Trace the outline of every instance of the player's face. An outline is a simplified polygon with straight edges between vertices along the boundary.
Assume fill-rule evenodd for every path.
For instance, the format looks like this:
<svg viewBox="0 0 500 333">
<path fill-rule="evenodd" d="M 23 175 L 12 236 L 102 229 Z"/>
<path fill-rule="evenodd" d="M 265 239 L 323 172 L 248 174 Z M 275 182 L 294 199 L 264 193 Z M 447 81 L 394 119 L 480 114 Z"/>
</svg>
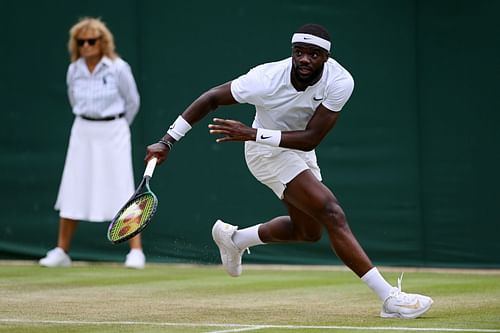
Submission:
<svg viewBox="0 0 500 333">
<path fill-rule="evenodd" d="M 297 82 L 303 85 L 311 85 L 317 82 L 321 77 L 324 64 L 328 59 L 328 52 L 319 47 L 310 44 L 300 43 L 295 43 L 292 48 L 292 76 Z"/>
</svg>

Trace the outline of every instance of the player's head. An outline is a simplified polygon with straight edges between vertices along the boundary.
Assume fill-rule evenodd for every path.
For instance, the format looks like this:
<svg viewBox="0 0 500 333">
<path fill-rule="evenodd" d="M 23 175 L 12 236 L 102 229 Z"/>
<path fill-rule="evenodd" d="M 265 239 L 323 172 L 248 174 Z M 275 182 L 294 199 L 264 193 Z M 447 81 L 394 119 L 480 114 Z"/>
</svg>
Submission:
<svg viewBox="0 0 500 333">
<path fill-rule="evenodd" d="M 331 43 L 330 36 L 327 30 L 323 26 L 316 24 L 305 24 L 295 31 L 292 37 L 292 45 L 299 43 L 306 44 L 314 45 L 320 47 L 328 53 L 330 53 Z"/>
<path fill-rule="evenodd" d="M 292 36 L 292 77 L 294 81 L 302 86 L 312 85 L 321 78 L 325 62 L 327 62 L 329 57 L 329 52 L 331 44 L 329 34 L 325 28 L 316 24 L 306 24 L 299 28 Z"/>
</svg>

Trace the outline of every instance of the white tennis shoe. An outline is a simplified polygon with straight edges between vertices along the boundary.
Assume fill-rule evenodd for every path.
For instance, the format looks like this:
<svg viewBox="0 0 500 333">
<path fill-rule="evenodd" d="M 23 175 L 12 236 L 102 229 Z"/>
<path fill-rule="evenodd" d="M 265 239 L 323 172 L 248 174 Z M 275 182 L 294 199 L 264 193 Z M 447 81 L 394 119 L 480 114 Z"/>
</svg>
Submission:
<svg viewBox="0 0 500 333">
<path fill-rule="evenodd" d="M 129 253 L 127 254 L 125 263 L 125 267 L 130 268 L 139 269 L 143 269 L 145 266 L 145 256 L 142 250 L 138 249 L 131 249 Z"/>
<path fill-rule="evenodd" d="M 398 279 L 398 287 L 393 287 L 388 298 L 384 301 L 380 315 L 383 318 L 398 318 L 411 319 L 419 317 L 429 310 L 434 301 L 431 298 L 427 296 L 416 294 L 408 294 L 401 291 L 401 285 L 403 274 Z"/>
<path fill-rule="evenodd" d="M 55 248 L 47 252 L 47 255 L 43 258 L 39 260 L 39 264 L 44 267 L 70 267 L 71 265 L 71 260 L 70 258 L 65 252 L 62 248 L 58 247 Z"/>
<path fill-rule="evenodd" d="M 217 245 L 219 249 L 222 262 L 223 265 L 228 274 L 234 277 L 240 276 L 242 272 L 242 267 L 241 263 L 244 250 L 239 249 L 234 243 L 232 239 L 233 235 L 239 227 L 225 223 L 220 220 L 217 220 L 214 225 L 212 229 L 212 233 L 213 239 Z"/>
</svg>

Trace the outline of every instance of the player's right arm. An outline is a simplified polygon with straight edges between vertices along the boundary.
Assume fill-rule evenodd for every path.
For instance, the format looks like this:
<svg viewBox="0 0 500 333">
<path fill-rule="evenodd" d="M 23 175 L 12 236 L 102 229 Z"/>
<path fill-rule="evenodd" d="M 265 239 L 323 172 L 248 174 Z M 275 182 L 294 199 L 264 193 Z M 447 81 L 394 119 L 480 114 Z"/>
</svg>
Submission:
<svg viewBox="0 0 500 333">
<path fill-rule="evenodd" d="M 193 102 L 186 109 L 181 115 L 184 121 L 188 123 L 184 126 L 192 126 L 203 118 L 209 113 L 216 110 L 219 106 L 237 104 L 237 102 L 232 95 L 230 86 L 232 82 L 228 82 L 215 87 L 207 91 L 200 96 Z M 172 146 L 177 140 L 172 135 L 167 132 L 160 141 L 148 146 L 145 158 L 146 162 L 155 156 L 158 158 L 158 164 L 159 164 L 166 160 L 169 152 Z"/>
<path fill-rule="evenodd" d="M 239 103 L 232 97 L 231 88 L 231 80 L 219 86 L 213 88 L 209 90 L 196 99 L 182 114 L 183 118 L 192 125 L 205 117 L 209 112 L 214 111 L 220 106 L 225 105 L 230 105 Z"/>
</svg>

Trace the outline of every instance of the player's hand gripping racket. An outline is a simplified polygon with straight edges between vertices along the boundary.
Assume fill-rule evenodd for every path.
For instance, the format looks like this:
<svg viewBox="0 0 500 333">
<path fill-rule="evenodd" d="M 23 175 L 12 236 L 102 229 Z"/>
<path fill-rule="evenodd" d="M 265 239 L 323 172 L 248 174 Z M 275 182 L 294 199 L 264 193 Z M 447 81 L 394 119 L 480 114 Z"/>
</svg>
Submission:
<svg viewBox="0 0 500 333">
<path fill-rule="evenodd" d="M 133 237 L 138 234 L 148 225 L 156 211 L 158 203 L 157 196 L 150 190 L 149 181 L 152 175 L 157 162 L 157 158 L 153 157 L 147 164 L 142 181 L 133 195 L 114 217 L 109 226 L 107 235 L 109 240 L 114 244 L 123 242 Z"/>
</svg>

